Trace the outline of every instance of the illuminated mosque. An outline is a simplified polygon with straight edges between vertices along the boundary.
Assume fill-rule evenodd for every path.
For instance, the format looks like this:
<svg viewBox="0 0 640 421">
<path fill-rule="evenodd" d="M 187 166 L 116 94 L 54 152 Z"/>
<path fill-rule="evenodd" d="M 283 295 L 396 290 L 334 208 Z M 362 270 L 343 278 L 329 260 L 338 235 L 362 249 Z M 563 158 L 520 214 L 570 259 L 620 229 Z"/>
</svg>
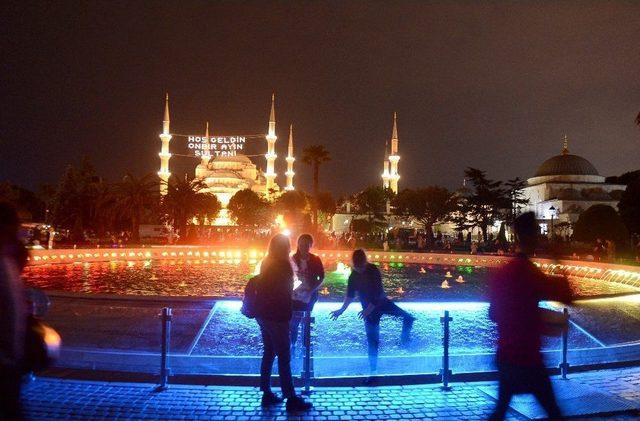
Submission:
<svg viewBox="0 0 640 421">
<path fill-rule="evenodd" d="M 226 208 L 232 196 L 240 190 L 249 189 L 266 198 L 271 198 L 275 197 L 284 191 L 294 190 L 293 178 L 295 174 L 293 168 L 295 159 L 293 155 L 293 129 L 290 125 L 288 144 L 287 165 L 285 188 L 281 188 L 276 181 L 275 163 L 277 156 L 275 149 L 277 138 L 275 131 L 276 122 L 275 115 L 275 98 L 273 94 L 271 104 L 267 135 L 265 135 L 267 150 L 264 156 L 266 160 L 266 170 L 262 171 L 247 155 L 236 152 L 243 150 L 245 137 L 218 137 L 209 135 L 209 126 L 207 122 L 204 137 L 189 136 L 189 147 L 194 147 L 194 156 L 199 157 L 200 161 L 195 168 L 195 177 L 204 181 L 207 186 L 203 191 L 213 193 L 221 203 L 223 208 L 215 221 L 211 221 L 211 225 L 230 225 Z M 163 196 L 167 193 L 167 182 L 171 174 L 169 170 L 169 162 L 171 155 L 169 148 L 172 137 L 170 129 L 169 99 L 166 95 L 162 132 L 159 136 L 161 141 L 160 162 L 160 168 L 158 175 L 162 181 L 160 191 Z"/>
<path fill-rule="evenodd" d="M 569 153 L 568 136 L 564 135 L 562 152 L 546 160 L 540 165 L 532 177 L 527 180 L 527 186 L 522 190 L 523 196 L 530 203 L 522 210 L 535 212 L 543 233 L 547 232 L 547 224 L 554 220 L 559 223 L 563 222 L 570 223 L 576 222 L 581 212 L 596 204 L 604 204 L 615 208 L 626 187 L 625 185 L 606 183 L 605 177 L 600 174 L 592 163 L 583 157 Z"/>
</svg>

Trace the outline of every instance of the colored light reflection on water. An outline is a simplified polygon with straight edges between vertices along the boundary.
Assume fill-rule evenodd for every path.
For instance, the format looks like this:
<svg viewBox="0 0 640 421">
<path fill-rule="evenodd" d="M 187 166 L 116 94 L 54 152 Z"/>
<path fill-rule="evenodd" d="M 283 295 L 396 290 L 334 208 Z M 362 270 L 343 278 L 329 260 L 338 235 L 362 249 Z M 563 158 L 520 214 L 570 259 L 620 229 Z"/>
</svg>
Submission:
<svg viewBox="0 0 640 421">
<path fill-rule="evenodd" d="M 230 258 L 175 260 L 116 261 L 86 264 L 64 264 L 29 266 L 23 276 L 29 285 L 45 289 L 73 292 L 135 295 L 236 297 L 240 298 L 247 280 L 256 270 L 259 259 L 240 259 Z M 382 272 L 385 289 L 391 297 L 404 301 L 483 301 L 486 297 L 487 269 L 469 266 L 450 266 L 384 263 L 378 266 Z M 322 300 L 337 301 L 343 298 L 350 269 L 344 262 L 325 262 L 326 276 L 322 291 Z M 579 295 L 586 297 L 601 295 L 639 292 L 637 287 L 585 279 L 571 282 Z M 449 279 L 447 289 L 441 288 L 444 279 Z M 464 283 L 454 282 L 459 276 L 463 277 Z"/>
</svg>

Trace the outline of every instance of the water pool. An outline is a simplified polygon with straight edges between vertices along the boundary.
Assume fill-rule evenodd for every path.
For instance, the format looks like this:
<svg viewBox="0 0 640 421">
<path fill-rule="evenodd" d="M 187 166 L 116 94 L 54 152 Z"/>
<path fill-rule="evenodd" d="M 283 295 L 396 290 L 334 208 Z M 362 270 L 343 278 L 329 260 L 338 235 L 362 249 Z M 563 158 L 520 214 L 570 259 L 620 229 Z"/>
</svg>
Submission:
<svg viewBox="0 0 640 421">
<path fill-rule="evenodd" d="M 30 266 L 25 269 L 24 278 L 29 285 L 47 290 L 94 294 L 138 295 L 151 296 L 189 296 L 223 298 L 237 298 L 241 297 L 247 278 L 255 271 L 256 261 L 240 259 L 211 261 L 197 260 L 121 261 L 90 263 L 55 264 Z M 397 263 L 380 263 L 385 289 L 390 297 L 404 301 L 483 301 L 486 297 L 486 283 L 488 268 L 468 266 L 425 265 Z M 580 298 L 640 292 L 638 288 L 626 285 L 583 278 L 572 278 L 570 283 Z M 327 273 L 323 287 L 320 292 L 322 301 L 332 301 L 341 300 L 344 294 L 349 269 L 342 261 L 325 262 Z M 441 288 L 445 280 L 451 288 Z"/>
<path fill-rule="evenodd" d="M 239 313 L 239 301 L 247 279 L 254 271 L 257 262 L 249 259 L 226 260 L 156 260 L 37 265 L 28 267 L 24 275 L 28 285 L 55 292 L 49 322 L 62 333 L 64 344 L 62 365 L 108 369 L 155 370 L 159 345 L 158 303 L 135 299 L 136 296 L 149 296 L 169 302 L 174 308 L 172 351 L 172 369 L 175 374 L 258 374 L 261 349 L 257 324 Z M 473 266 L 379 263 L 388 295 L 417 317 L 412 343 L 406 348 L 399 345 L 400 320 L 384 317 L 381 324 L 380 372 L 387 374 L 433 373 L 439 370 L 442 350 L 442 326 L 439 319 L 445 309 L 451 313 L 451 352 L 454 371 L 484 371 L 493 369 L 495 329 L 487 314 L 486 289 L 489 269 Z M 610 348 L 640 342 L 640 300 L 639 289 L 631 286 L 585 278 L 571 278 L 573 289 L 584 299 L 569 307 L 573 325 L 569 337 L 569 350 L 590 350 L 589 358 L 579 355 L 585 363 L 616 360 Z M 356 316 L 360 306 L 356 303 L 337 321 L 330 320 L 329 312 L 337 308 L 344 295 L 349 269 L 340 261 L 326 262 L 327 275 L 314 314 L 313 346 L 316 376 L 367 375 L 366 342 L 363 324 Z M 557 365 L 560 340 L 552 337 L 543 343 L 551 366 Z M 180 306 L 166 297 L 210 297 L 195 308 L 186 303 Z M 294 371 L 302 367 L 299 356 L 294 363 Z M 622 297 L 602 299 L 597 297 L 626 294 Z M 117 297 L 97 299 L 102 293 Z M 65 292 L 84 294 L 64 297 Z M 559 308 L 554 303 L 544 303 L 549 307 Z M 451 288 L 441 288 L 445 280 Z"/>
</svg>

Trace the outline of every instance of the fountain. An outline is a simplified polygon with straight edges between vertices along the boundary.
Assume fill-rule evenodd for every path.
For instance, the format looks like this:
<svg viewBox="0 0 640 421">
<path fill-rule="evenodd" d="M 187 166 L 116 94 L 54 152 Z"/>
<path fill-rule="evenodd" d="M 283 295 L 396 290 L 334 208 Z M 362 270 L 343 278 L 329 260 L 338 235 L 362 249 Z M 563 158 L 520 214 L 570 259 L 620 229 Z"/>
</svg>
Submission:
<svg viewBox="0 0 640 421">
<path fill-rule="evenodd" d="M 445 277 L 447 278 L 451 278 L 452 276 L 451 272 L 450 271 L 446 271 Z"/>
<path fill-rule="evenodd" d="M 465 281 L 462 275 L 460 275 L 456 278 L 456 282 L 460 283 L 464 283 Z"/>
<path fill-rule="evenodd" d="M 441 284 L 441 288 L 444 289 L 446 289 L 451 288 L 448 281 L 445 279 Z"/>
</svg>

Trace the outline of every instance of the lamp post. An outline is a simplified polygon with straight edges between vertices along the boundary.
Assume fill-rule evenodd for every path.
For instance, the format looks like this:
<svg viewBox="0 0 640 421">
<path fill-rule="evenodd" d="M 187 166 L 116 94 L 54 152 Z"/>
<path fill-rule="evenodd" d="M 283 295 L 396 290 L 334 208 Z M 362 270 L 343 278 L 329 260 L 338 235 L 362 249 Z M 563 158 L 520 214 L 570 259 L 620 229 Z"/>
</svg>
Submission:
<svg viewBox="0 0 640 421">
<path fill-rule="evenodd" d="M 553 240 L 554 236 L 554 218 L 556 210 L 557 209 L 553 206 L 552 205 L 549 209 L 549 210 L 551 213 L 551 234 L 550 239 Z"/>
</svg>

